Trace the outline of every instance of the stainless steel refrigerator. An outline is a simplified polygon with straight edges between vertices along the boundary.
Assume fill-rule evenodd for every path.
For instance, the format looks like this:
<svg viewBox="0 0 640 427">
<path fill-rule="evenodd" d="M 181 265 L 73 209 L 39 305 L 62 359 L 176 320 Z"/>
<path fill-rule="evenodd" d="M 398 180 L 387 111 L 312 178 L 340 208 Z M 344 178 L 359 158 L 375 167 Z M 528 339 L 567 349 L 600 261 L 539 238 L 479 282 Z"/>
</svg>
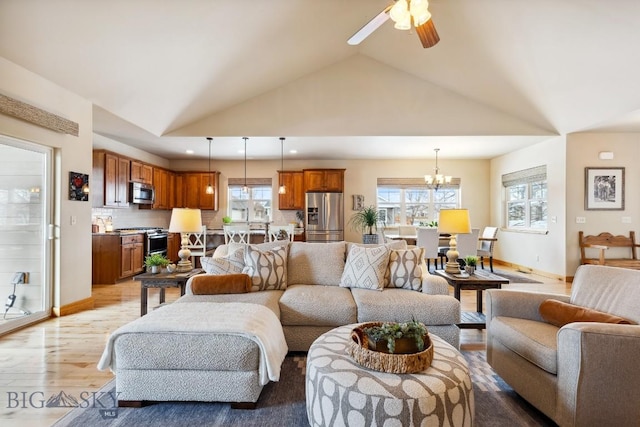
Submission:
<svg viewBox="0 0 640 427">
<path fill-rule="evenodd" d="M 340 241 L 344 240 L 344 220 L 343 197 L 343 193 L 306 193 L 305 220 L 306 242 L 327 242 Z"/>
</svg>

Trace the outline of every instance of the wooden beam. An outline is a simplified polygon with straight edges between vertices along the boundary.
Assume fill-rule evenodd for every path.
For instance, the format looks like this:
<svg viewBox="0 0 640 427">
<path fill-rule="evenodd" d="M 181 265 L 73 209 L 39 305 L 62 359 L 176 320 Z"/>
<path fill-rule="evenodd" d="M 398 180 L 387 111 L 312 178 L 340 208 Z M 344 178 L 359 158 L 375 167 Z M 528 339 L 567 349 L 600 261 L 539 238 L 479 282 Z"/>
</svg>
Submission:
<svg viewBox="0 0 640 427">
<path fill-rule="evenodd" d="M 0 94 L 0 113 L 61 133 L 72 135 L 77 137 L 79 133 L 79 124 L 52 113 L 5 95 Z"/>
</svg>

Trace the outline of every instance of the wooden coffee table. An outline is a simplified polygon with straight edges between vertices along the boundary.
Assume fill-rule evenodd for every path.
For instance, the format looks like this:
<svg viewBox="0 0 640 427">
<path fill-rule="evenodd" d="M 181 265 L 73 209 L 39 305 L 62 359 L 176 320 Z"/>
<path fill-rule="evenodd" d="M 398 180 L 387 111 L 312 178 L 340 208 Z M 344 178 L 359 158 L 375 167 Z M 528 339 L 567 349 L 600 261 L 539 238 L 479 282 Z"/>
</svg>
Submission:
<svg viewBox="0 0 640 427">
<path fill-rule="evenodd" d="M 454 295 L 456 299 L 460 300 L 461 290 L 476 290 L 477 308 L 477 312 L 461 312 L 461 323 L 457 326 L 462 329 L 484 329 L 486 326 L 486 317 L 483 312 L 483 298 L 482 291 L 488 289 L 500 289 L 503 284 L 508 284 L 509 280 L 485 270 L 476 270 L 472 276 L 461 272 L 460 275 L 446 273 L 444 270 L 435 270 L 434 273 L 443 278 L 454 288 Z"/>
<path fill-rule="evenodd" d="M 181 296 L 185 294 L 185 287 L 186 283 L 189 278 L 198 274 L 204 273 L 204 269 L 194 269 L 188 272 L 182 273 L 175 272 L 171 273 L 166 272 L 153 274 L 154 273 L 145 273 L 135 276 L 134 279 L 141 282 L 141 316 L 147 315 L 148 297 L 148 288 L 160 288 L 159 301 L 162 305 L 165 301 L 165 288 L 170 287 L 180 287 Z"/>
</svg>

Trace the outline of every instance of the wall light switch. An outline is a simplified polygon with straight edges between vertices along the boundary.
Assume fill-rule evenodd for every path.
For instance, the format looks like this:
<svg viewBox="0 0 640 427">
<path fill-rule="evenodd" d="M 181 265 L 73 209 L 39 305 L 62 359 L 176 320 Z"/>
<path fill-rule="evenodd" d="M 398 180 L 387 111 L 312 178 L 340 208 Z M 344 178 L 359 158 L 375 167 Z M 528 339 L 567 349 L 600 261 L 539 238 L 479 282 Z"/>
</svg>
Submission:
<svg viewBox="0 0 640 427">
<path fill-rule="evenodd" d="M 77 221 L 77 216 L 73 215 L 70 218 L 70 225 L 76 225 Z"/>
<path fill-rule="evenodd" d="M 623 223 L 630 224 L 632 222 L 631 217 L 625 216 L 621 218 L 622 222 Z"/>
<path fill-rule="evenodd" d="M 557 223 L 557 216 L 551 216 L 551 222 L 553 223 Z"/>
<path fill-rule="evenodd" d="M 586 223 L 586 218 L 584 217 L 576 217 L 576 223 Z"/>
</svg>

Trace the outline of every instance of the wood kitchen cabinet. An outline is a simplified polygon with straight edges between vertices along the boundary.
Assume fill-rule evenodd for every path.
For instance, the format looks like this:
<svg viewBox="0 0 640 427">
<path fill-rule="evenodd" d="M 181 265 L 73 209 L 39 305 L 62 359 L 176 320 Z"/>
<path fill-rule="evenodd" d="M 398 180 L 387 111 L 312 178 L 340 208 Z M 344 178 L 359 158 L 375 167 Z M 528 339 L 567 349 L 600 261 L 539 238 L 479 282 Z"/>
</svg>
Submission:
<svg viewBox="0 0 640 427">
<path fill-rule="evenodd" d="M 153 182 L 155 199 L 152 208 L 155 209 L 171 209 L 171 195 L 169 171 L 159 168 L 153 168 Z"/>
<path fill-rule="evenodd" d="M 301 171 L 279 171 L 279 186 L 284 185 L 286 188 L 286 194 L 278 194 L 279 200 L 279 210 L 303 210 L 305 203 L 304 173 Z"/>
<path fill-rule="evenodd" d="M 188 172 L 182 173 L 183 180 L 184 204 L 186 208 L 195 208 L 218 211 L 219 205 L 219 172 L 214 171 L 210 174 L 207 172 Z M 214 194 L 206 194 L 206 187 L 210 182 L 214 189 Z M 175 191 L 181 191 L 177 186 Z"/>
<path fill-rule="evenodd" d="M 125 236 L 121 236 L 117 234 L 96 234 L 92 236 L 92 284 L 113 284 L 121 279 L 129 277 L 139 273 L 143 271 L 144 255 L 144 234 L 138 234 Z"/>
<path fill-rule="evenodd" d="M 304 192 L 314 191 L 321 192 L 344 192 L 344 173 L 345 169 L 303 169 L 304 177 Z"/>
<path fill-rule="evenodd" d="M 93 207 L 110 207 L 117 208 L 129 206 L 128 196 L 129 190 L 130 159 L 102 150 L 97 150 L 93 152 L 93 165 L 91 189 Z"/>
<path fill-rule="evenodd" d="M 121 279 L 143 272 L 144 268 L 144 234 L 134 234 L 136 235 L 121 236 L 121 244 L 120 249 L 121 253 L 120 274 Z"/>
<path fill-rule="evenodd" d="M 130 166 L 130 180 L 135 182 L 139 182 L 147 184 L 153 184 L 153 166 L 146 164 L 131 159 Z"/>
<path fill-rule="evenodd" d="M 168 233 L 167 253 L 167 257 L 173 262 L 178 262 L 179 258 L 178 253 L 181 248 L 181 237 L 180 233 Z"/>
</svg>

